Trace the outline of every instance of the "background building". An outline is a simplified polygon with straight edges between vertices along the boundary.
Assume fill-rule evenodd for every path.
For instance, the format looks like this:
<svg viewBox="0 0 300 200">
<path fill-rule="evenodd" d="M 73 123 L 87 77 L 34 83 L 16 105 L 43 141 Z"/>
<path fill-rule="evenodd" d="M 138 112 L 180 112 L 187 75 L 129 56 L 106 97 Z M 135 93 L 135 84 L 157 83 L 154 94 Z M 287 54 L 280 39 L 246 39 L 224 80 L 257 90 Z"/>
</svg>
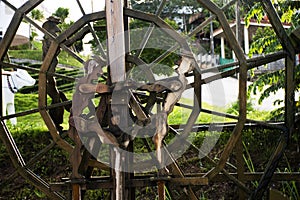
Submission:
<svg viewBox="0 0 300 200">
<path fill-rule="evenodd" d="M 14 10 L 13 10 L 0 0 L 0 39 L 2 39 L 5 34 L 10 23 L 14 14 Z M 12 46 L 20 45 L 21 44 L 25 44 L 29 42 L 30 31 L 29 24 L 29 23 L 22 22 L 11 45 Z M 18 8 L 27 0 L 11 0 L 10 3 L 17 8 Z"/>
</svg>

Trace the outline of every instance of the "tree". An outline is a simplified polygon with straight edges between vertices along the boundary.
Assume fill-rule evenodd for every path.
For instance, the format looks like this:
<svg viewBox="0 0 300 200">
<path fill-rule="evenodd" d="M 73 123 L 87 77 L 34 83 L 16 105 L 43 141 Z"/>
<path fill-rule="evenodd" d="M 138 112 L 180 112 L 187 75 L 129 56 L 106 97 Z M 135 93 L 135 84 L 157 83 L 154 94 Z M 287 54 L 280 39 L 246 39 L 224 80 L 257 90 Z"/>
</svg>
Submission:
<svg viewBox="0 0 300 200">
<path fill-rule="evenodd" d="M 64 8 L 60 7 L 52 14 L 55 16 L 61 19 L 61 22 L 64 23 L 66 18 L 69 16 L 69 10 L 68 8 Z"/>
<path fill-rule="evenodd" d="M 38 20 L 39 21 L 43 19 L 44 17 L 43 11 L 42 11 L 38 9 L 35 9 L 30 12 L 30 17 L 34 20 Z"/>
<path fill-rule="evenodd" d="M 30 16 L 33 20 L 42 21 L 40 20 L 44 19 L 44 15 L 42 11 L 38 9 L 35 9 L 30 12 Z M 30 47 L 28 48 L 32 48 L 31 47 L 32 42 L 37 35 L 38 35 L 35 31 L 31 25 L 32 24 L 29 24 L 30 36 L 30 44 L 29 42 Z"/>
<path fill-rule="evenodd" d="M 259 100 L 260 103 L 265 99 L 271 95 L 272 93 L 276 93 L 279 89 L 284 88 L 284 69 L 281 70 L 265 74 L 259 77 L 249 88 L 249 93 L 253 91 L 255 95 L 258 89 L 261 93 Z M 256 33 L 253 39 L 254 42 L 251 44 L 250 51 L 250 57 L 255 53 L 259 54 L 264 53 L 266 54 L 278 51 L 282 49 L 282 47 L 273 29 L 266 28 L 264 29 L 259 29 Z M 300 2 L 288 0 L 289 1 L 282 0 L 278 0 L 276 4 L 273 5 L 277 8 L 277 12 L 283 24 L 284 23 L 288 23 L 292 26 L 287 31 L 288 35 L 295 29 L 300 26 Z M 247 24 L 249 23 L 250 19 L 255 18 L 259 22 L 265 17 L 265 13 L 263 11 L 262 6 L 260 2 L 253 4 L 251 9 L 248 13 L 245 19 Z M 282 108 L 272 111 L 273 118 L 283 120 L 283 115 L 284 109 Z M 300 65 L 297 65 L 295 71 L 296 69 L 296 90 L 300 90 Z M 279 104 L 283 101 L 277 100 L 273 104 Z M 299 101 L 296 106 L 299 108 Z"/>
<path fill-rule="evenodd" d="M 60 7 L 51 15 L 53 15 L 59 18 L 61 22 L 58 26 L 63 31 L 69 28 L 74 22 L 75 21 L 72 21 L 66 22 L 66 20 L 69 16 L 69 8 L 66 8 Z M 76 41 L 73 45 L 74 49 L 78 52 L 81 52 L 83 49 L 83 45 L 82 40 L 78 40 L 80 41 Z"/>
<path fill-rule="evenodd" d="M 143 61 L 148 64 L 152 62 L 172 46 L 175 45 L 175 41 L 168 35 L 158 28 L 154 28 L 148 41 L 140 56 Z M 130 28 L 130 42 L 131 54 L 136 55 L 139 49 L 144 36 L 146 33 L 151 23 L 135 19 L 131 19 L 129 24 Z M 102 44 L 105 50 L 106 48 L 106 41 L 107 37 L 106 28 L 106 24 L 105 20 L 99 20 L 93 24 L 95 31 L 96 29 L 96 34 L 98 38 Z M 160 62 L 160 66 L 164 65 L 165 66 L 174 66 L 180 57 L 174 53 L 170 53 L 164 60 Z M 169 75 L 174 71 L 165 69 L 161 70 L 156 64 L 152 69 L 155 74 L 160 75 L 164 74 L 165 75 Z M 179 28 L 175 21 L 166 18 L 165 22 L 169 24 L 173 29 L 178 30 Z M 94 53 L 97 54 L 97 43 L 93 40 L 88 43 L 91 43 Z"/>
<path fill-rule="evenodd" d="M 167 34 L 159 28 L 154 28 L 143 50 L 140 55 L 140 57 L 145 63 L 150 64 L 161 55 L 164 54 L 167 50 L 176 45 L 176 42 Z M 130 22 L 130 42 L 131 52 L 133 55 L 137 55 L 137 53 L 140 49 L 140 45 L 151 23 L 135 19 Z M 167 56 L 159 63 L 155 63 L 151 68 L 152 72 L 157 75 L 164 75 L 169 76 L 175 71 L 172 68 L 180 58 L 176 52 L 171 53 Z M 133 78 L 137 80 L 137 79 L 142 80 L 142 79 L 146 80 L 148 79 L 142 76 L 146 73 L 142 73 L 143 69 L 137 67 L 132 74 Z M 165 19 L 165 22 L 169 24 L 174 30 L 178 30 L 179 28 L 175 21 L 169 19 Z"/>
<path fill-rule="evenodd" d="M 165 19 L 167 18 L 176 21 L 182 20 L 182 27 L 188 31 L 190 27 L 188 23 L 188 18 L 192 15 L 199 12 L 201 10 L 201 6 L 197 1 L 191 0 L 187 0 L 183 1 L 179 0 L 173 0 L 171 1 L 167 1 L 160 15 L 161 18 Z M 132 0 L 131 3 L 133 9 L 139 10 L 155 14 L 160 6 L 161 2 L 160 0 L 146 0 L 134 1 Z"/>
</svg>

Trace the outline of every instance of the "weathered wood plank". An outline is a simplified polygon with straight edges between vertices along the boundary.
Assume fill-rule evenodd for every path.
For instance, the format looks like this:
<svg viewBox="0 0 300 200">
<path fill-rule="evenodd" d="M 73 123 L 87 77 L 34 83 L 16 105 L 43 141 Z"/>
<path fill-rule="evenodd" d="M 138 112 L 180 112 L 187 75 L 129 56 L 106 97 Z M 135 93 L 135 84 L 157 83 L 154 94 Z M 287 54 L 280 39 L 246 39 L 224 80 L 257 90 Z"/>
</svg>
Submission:
<svg viewBox="0 0 300 200">
<path fill-rule="evenodd" d="M 124 6 L 124 0 L 118 1 L 106 0 L 106 19 L 107 33 L 108 63 L 110 75 L 110 79 L 112 83 L 117 83 L 125 81 L 126 77 L 125 52 L 124 18 L 123 12 Z M 111 193 L 111 199 L 118 200 L 125 199 L 125 175 L 122 171 L 125 164 L 124 159 L 125 161 L 124 154 L 120 152 L 117 148 L 114 148 L 114 152 L 112 154 L 111 159 L 114 164 L 114 169 L 111 174 L 112 174 L 114 182 L 114 187 Z M 115 126 L 117 126 L 121 129 L 127 126 L 127 110 L 128 108 L 126 104 L 122 103 L 122 99 L 126 100 L 126 92 L 117 91 L 117 96 L 120 97 L 120 102 L 112 102 L 112 110 L 116 110 L 119 114 L 119 116 L 113 116 L 118 117 L 123 120 L 117 124 L 111 123 Z"/>
<path fill-rule="evenodd" d="M 39 90 L 38 88 L 39 95 L 39 99 L 38 104 L 40 113 L 44 121 L 48 128 L 53 139 L 60 147 L 64 149 L 68 152 L 71 152 L 73 148 L 71 145 L 61 138 L 49 114 L 46 110 L 47 102 L 47 73 L 46 73 L 54 57 L 56 52 L 59 47 L 57 43 L 56 42 L 52 42 L 52 43 L 45 58 L 40 70 L 39 77 Z"/>
<path fill-rule="evenodd" d="M 230 27 L 225 15 L 221 8 L 220 8 L 215 4 L 211 1 L 199 0 L 197 1 L 217 16 L 222 27 L 224 31 L 225 35 L 228 40 L 230 45 L 235 53 L 239 61 L 240 66 L 239 89 L 239 119 L 237 124 L 229 140 L 228 141 L 220 158 L 219 164 L 209 172 L 208 171 L 207 176 L 210 180 L 215 176 L 224 168 L 225 164 L 231 153 L 241 134 L 244 124 L 246 120 L 246 104 L 247 94 L 246 90 L 247 72 L 247 62 L 243 51 L 240 45 L 236 39 L 234 34 Z"/>
<path fill-rule="evenodd" d="M 170 177 L 164 177 L 158 178 L 155 174 L 141 175 L 136 175 L 134 179 L 128 180 L 126 182 L 126 187 L 152 187 L 157 186 L 156 181 L 163 180 L 172 184 L 177 185 L 185 186 L 192 185 L 206 185 L 209 183 L 207 178 L 203 178 L 204 173 L 194 173 L 192 174 L 185 174 L 188 176 L 183 178 L 178 177 L 174 178 Z M 103 189 L 109 189 L 113 187 L 111 178 L 107 177 L 93 177 L 88 181 L 84 180 L 81 184 L 85 184 L 86 189 L 90 190 L 102 188 Z M 272 178 L 272 181 L 300 181 L 300 172 L 293 172 L 289 173 L 283 172 L 275 172 Z M 69 181 L 64 182 L 51 183 L 50 187 L 52 191 L 62 191 L 71 190 L 71 185 Z M 245 181 L 258 181 L 263 174 L 263 172 L 257 172 L 253 173 L 248 172 L 244 173 Z M 225 174 L 219 173 L 214 179 L 210 180 L 212 183 L 219 182 L 224 182 L 230 180 Z M 230 176 L 237 177 L 237 173 L 229 173 Z"/>
<path fill-rule="evenodd" d="M 62 33 L 57 37 L 57 41 L 58 43 L 62 43 L 75 34 L 82 28 L 87 24 L 85 23 L 92 22 L 98 20 L 104 19 L 105 17 L 105 11 L 98 11 L 100 12 L 90 13 L 92 14 L 87 14 L 84 16 L 83 16 L 77 21 L 69 27 L 66 31 Z"/>
<path fill-rule="evenodd" d="M 120 82 L 125 80 L 126 71 L 125 66 L 125 47 L 124 26 L 123 5 L 123 1 L 114 1 L 106 0 L 106 14 L 107 32 L 108 54 L 108 60 L 109 60 L 108 64 L 110 67 L 110 71 L 111 79 L 112 83 Z"/>
</svg>

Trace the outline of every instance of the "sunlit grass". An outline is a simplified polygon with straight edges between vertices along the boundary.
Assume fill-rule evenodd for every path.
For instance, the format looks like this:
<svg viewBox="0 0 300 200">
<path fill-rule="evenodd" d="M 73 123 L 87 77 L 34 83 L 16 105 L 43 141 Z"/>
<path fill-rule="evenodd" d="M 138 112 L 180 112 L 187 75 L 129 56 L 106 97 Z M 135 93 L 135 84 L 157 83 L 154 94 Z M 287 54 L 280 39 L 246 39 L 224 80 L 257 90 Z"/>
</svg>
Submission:
<svg viewBox="0 0 300 200">
<path fill-rule="evenodd" d="M 9 49 L 8 54 L 11 58 L 26 59 L 33 60 L 42 62 L 42 43 L 40 42 L 34 42 L 33 47 L 34 45 L 34 49 L 26 49 L 14 50 L 10 50 Z M 58 62 L 61 64 L 71 66 L 80 67 L 83 65 L 73 57 L 66 52 L 62 50 L 59 55 L 58 58 Z M 84 57 L 83 56 L 83 60 L 85 60 L 88 58 Z"/>
<path fill-rule="evenodd" d="M 31 129 L 42 132 L 44 131 L 48 131 L 48 129 L 42 117 L 38 111 L 36 111 L 36 112 L 19 117 L 17 117 L 17 125 L 12 127 L 8 119 L 7 123 L 10 128 L 11 128 L 12 132 L 16 132 L 25 131 Z M 34 110 L 38 109 L 38 94 L 26 94 L 16 93 L 15 96 L 15 101 L 16 113 L 21 113 L 27 111 Z M 62 125 L 64 129 L 68 129 L 69 125 L 68 124 L 68 119 L 70 114 L 66 111 L 64 113 L 64 121 Z M 66 93 L 67 99 L 71 99 L 72 95 L 71 91 L 70 93 Z M 47 99 L 48 103 L 46 104 L 50 105 L 51 101 L 49 97 Z"/>
<path fill-rule="evenodd" d="M 173 111 L 169 116 L 168 119 L 168 123 L 171 124 L 185 124 L 188 120 L 188 119 L 191 114 L 193 109 L 195 109 L 193 105 L 193 101 L 192 99 L 182 98 L 179 102 L 186 105 L 192 106 L 192 109 L 186 108 L 181 107 L 176 105 Z M 202 111 L 200 111 L 200 113 L 195 123 L 209 123 L 224 122 L 224 117 L 220 117 L 212 114 L 210 113 L 206 113 Z M 202 103 L 202 108 L 203 108 L 207 110 L 222 112 L 226 112 L 226 109 L 224 108 L 219 107 L 210 105 L 206 103 Z"/>
</svg>

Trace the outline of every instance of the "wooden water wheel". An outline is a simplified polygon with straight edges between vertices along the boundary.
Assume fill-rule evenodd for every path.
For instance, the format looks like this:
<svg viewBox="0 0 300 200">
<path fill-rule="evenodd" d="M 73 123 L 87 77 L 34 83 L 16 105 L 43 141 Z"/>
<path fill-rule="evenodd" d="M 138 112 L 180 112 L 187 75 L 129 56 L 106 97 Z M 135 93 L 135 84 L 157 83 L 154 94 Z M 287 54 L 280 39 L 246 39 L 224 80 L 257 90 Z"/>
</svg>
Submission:
<svg viewBox="0 0 300 200">
<path fill-rule="evenodd" d="M 25 15 L 44 1 L 40 0 L 30 0 L 18 9 L 14 8 L 8 1 L 1 1 L 15 10 L 15 15 L 0 45 L 1 66 L 13 66 L 20 69 L 23 66 L 7 63 L 3 59 L 22 20 L 26 20 L 50 38 L 51 42 L 39 71 L 38 108 L 11 116 L 1 116 L 1 138 L 6 146 L 15 167 L 22 176 L 52 199 L 66 199 L 59 191 L 64 190 L 72 191 L 72 199 L 82 199 L 86 190 L 99 189 L 109 190 L 111 199 L 135 199 L 137 188 L 156 187 L 158 199 L 166 199 L 166 189 L 174 196 L 198 199 L 195 187 L 206 185 L 216 180 L 229 180 L 238 186 L 240 198 L 247 196 L 253 199 L 261 198 L 267 189 L 294 125 L 294 79 L 295 55 L 297 50 L 297 39 L 288 36 L 282 26 L 270 1 L 264 0 L 262 4 L 282 44 L 284 51 L 247 60 L 243 51 L 228 23 L 224 13 L 235 1 L 229 3 L 221 8 L 210 1 L 197 1 L 205 8 L 214 14 L 186 35 L 181 35 L 160 17 L 161 11 L 167 7 L 167 0 L 162 0 L 154 14 L 128 8 L 127 1 L 106 1 L 106 7 L 104 11 L 87 14 L 82 10 L 83 16 L 65 31 L 55 36 Z M 30 170 L 19 151 L 4 121 L 12 117 L 32 114 L 34 112 L 39 112 L 56 144 L 71 155 L 72 174 L 64 183 L 47 183 Z M 246 90 L 247 70 L 282 58 L 286 59 L 286 107 L 285 120 L 281 125 L 247 119 L 246 110 L 247 88 Z M 219 73 L 224 66 L 220 66 L 203 70 L 197 63 L 188 39 L 216 18 L 218 20 L 237 58 L 236 62 L 224 67 L 234 67 Z M 282 133 L 279 144 L 271 157 L 263 174 L 256 173 L 250 174 L 245 173 L 243 163 L 242 130 L 248 122 L 267 128 L 278 129 Z M 234 116 L 202 108 L 201 85 L 233 75 L 239 72 L 239 116 Z M 222 130 L 224 124 L 203 126 L 195 123 L 201 111 L 213 115 L 236 119 L 232 133 L 226 144 L 218 161 L 214 160 L 188 139 L 192 132 L 202 129 L 213 131 Z M 55 72 L 55 65 L 51 65 L 61 50 L 64 50 L 83 64 L 85 75 L 77 79 L 73 77 L 65 77 Z M 200 161 L 209 163 L 211 168 L 205 171 L 187 175 L 177 161 L 189 147 L 197 150 Z M 68 47 L 88 33 L 92 33 L 99 48 L 96 56 L 86 62 Z M 64 101 L 53 77 L 60 77 L 73 80 L 76 85 L 72 101 Z M 168 118 L 175 107 L 191 110 L 185 119 L 185 123 L 168 125 Z M 168 66 L 163 79 L 154 73 L 154 68 L 164 68 L 161 63 L 172 54 L 172 58 L 180 60 L 176 67 Z M 72 105 L 68 131 L 61 129 L 58 117 L 63 109 Z M 147 47 L 156 52 L 155 46 L 149 46 L 154 34 L 159 41 L 154 43 L 159 51 L 161 55 L 149 61 L 143 60 L 143 52 Z M 101 42 L 96 33 L 96 28 L 92 24 L 102 20 L 106 22 L 105 34 L 107 40 Z M 237 162 L 235 174 L 227 171 L 228 160 L 235 148 Z M 133 19 L 146 23 L 144 28 L 136 29 L 138 33 L 130 29 L 128 22 Z M 93 177 L 90 171 L 95 168 L 108 172 L 108 176 Z M 192 88 L 191 103 L 184 103 L 182 93 Z M 260 179 L 257 189 L 250 191 L 245 182 Z M 143 143 L 144 153 L 136 149 L 138 142 Z M 74 142 L 61 136 L 67 132 Z M 52 105 L 47 104 L 47 95 L 52 97 Z M 218 72 L 211 76 L 204 76 L 211 71 Z M 78 6 L 82 9 L 81 3 L 77 1 Z M 93 103 L 95 98 L 98 103 Z"/>
</svg>

